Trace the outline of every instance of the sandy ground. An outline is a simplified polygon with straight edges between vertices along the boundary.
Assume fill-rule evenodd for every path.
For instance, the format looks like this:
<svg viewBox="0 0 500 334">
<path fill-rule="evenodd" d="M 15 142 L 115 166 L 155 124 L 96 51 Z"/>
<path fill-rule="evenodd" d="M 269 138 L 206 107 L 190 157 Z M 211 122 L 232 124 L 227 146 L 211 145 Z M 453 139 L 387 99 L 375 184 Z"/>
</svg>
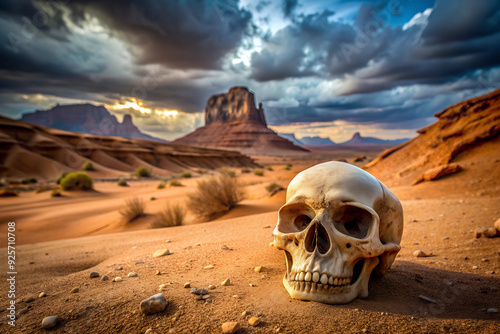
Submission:
<svg viewBox="0 0 500 334">
<path fill-rule="evenodd" d="M 0 210 L 3 232 L 9 219 L 18 222 L 17 267 L 16 286 L 17 312 L 27 307 L 27 313 L 18 315 L 15 329 L 7 324 L 7 284 L 2 284 L 0 333 L 42 333 L 41 322 L 45 316 L 58 315 L 59 321 L 52 333 L 143 333 L 150 327 L 157 333 L 221 333 L 221 323 L 237 320 L 242 326 L 241 333 L 374 333 L 439 333 L 443 332 L 476 333 L 497 333 L 500 323 L 500 313 L 487 313 L 483 309 L 500 307 L 500 238 L 475 238 L 474 230 L 481 226 L 491 227 L 500 216 L 500 181 L 495 157 L 483 165 L 476 154 L 460 157 L 467 170 L 439 181 L 414 186 L 402 185 L 390 187 L 403 204 L 405 220 L 402 250 L 391 270 L 384 277 L 371 277 L 370 296 L 341 306 L 291 300 L 281 283 L 285 268 L 284 254 L 269 245 L 277 218 L 277 210 L 285 200 L 283 191 L 269 198 L 264 187 L 273 181 L 285 186 L 298 171 L 318 161 L 299 162 L 284 158 L 257 157 L 260 163 L 273 165 L 274 171 L 266 171 L 263 178 L 252 174 L 238 175 L 247 186 L 249 199 L 217 221 L 162 229 L 146 230 L 153 213 L 160 210 L 165 201 L 181 200 L 192 188 L 197 179 L 182 180 L 186 187 L 156 190 L 157 181 L 136 181 L 127 188 L 121 188 L 112 183 L 97 182 L 95 193 L 69 193 L 61 198 L 51 198 L 48 193 L 23 193 L 17 198 L 2 198 Z M 157 201 L 148 201 L 148 216 L 131 225 L 122 225 L 117 211 L 125 199 L 132 196 L 157 197 Z M 156 293 L 160 284 L 168 284 L 163 292 L 169 303 L 165 312 L 145 317 L 139 311 L 140 301 Z M 218 286 L 211 293 L 212 303 L 196 301 L 183 284 L 190 281 L 191 286 L 207 288 L 211 284 Z M 256 327 L 250 327 L 240 314 L 247 309 L 253 315 L 261 314 L 262 323 Z M 121 283 L 89 278 L 90 271 L 124 278 Z M 167 247 L 174 254 L 159 258 L 152 258 L 153 251 Z M 418 248 L 433 256 L 417 259 L 411 254 Z M 420 294 L 438 301 L 434 305 L 420 299 Z M 0 251 L 0 262 L 7 263 L 6 249 Z M 282 165 L 293 162 L 292 171 L 284 171 Z M 4 264 L 0 279 L 5 282 L 7 269 Z M 226 278 L 231 278 L 231 286 L 219 285 Z M 21 300 L 28 296 L 36 297 L 30 304 Z M 127 278 L 128 272 L 137 272 L 139 277 Z M 73 287 L 80 287 L 80 293 L 69 293 Z M 261 274 L 254 271 L 256 266 L 263 266 Z M 48 295 L 44 298 L 37 298 L 42 290 Z M 202 269 L 213 264 L 213 270 Z"/>
</svg>

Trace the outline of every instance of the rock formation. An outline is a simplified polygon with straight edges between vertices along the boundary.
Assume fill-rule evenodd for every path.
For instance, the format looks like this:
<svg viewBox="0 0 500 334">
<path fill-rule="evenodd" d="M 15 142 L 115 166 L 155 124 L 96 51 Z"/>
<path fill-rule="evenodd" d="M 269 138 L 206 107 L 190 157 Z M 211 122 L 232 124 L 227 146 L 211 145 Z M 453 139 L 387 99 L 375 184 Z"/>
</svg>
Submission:
<svg viewBox="0 0 500 334">
<path fill-rule="evenodd" d="M 116 136 L 141 139 L 163 141 L 143 133 L 133 124 L 131 115 L 125 114 L 122 123 L 119 123 L 115 116 L 110 113 L 104 106 L 97 106 L 90 104 L 79 104 L 77 105 L 59 105 L 48 110 L 38 110 L 32 113 L 24 114 L 20 120 L 38 125 L 46 126 L 68 131 L 88 133 L 89 134 L 109 136 Z"/>
<path fill-rule="evenodd" d="M 448 170 L 458 171 L 458 167 L 450 169 L 449 164 L 456 161 L 463 154 L 471 154 L 478 150 L 484 160 L 497 159 L 494 155 L 498 156 L 500 141 L 500 89 L 488 94 L 470 99 L 451 106 L 433 115 L 438 118 L 437 122 L 418 131 L 419 135 L 415 138 L 394 148 L 385 151 L 376 159 L 364 166 L 369 172 L 384 180 L 389 180 L 392 185 L 410 184 L 432 179 L 432 175 L 442 174 L 441 168 Z M 495 173 L 489 172 L 488 177 L 492 177 Z M 493 152 L 493 156 L 484 152 Z M 456 177 L 452 175 L 446 177 Z"/>
<path fill-rule="evenodd" d="M 261 103 L 256 109 L 254 94 L 245 87 L 232 87 L 227 94 L 212 95 L 207 102 L 205 110 L 205 126 L 197 129 L 191 133 L 174 141 L 173 143 L 202 147 L 221 148 L 239 151 L 248 154 L 278 154 L 282 151 L 300 151 L 305 152 L 306 150 L 279 136 L 267 126 Z"/>
<path fill-rule="evenodd" d="M 359 133 L 361 132 L 357 132 L 353 134 L 351 139 L 345 142 L 339 143 L 339 145 L 350 146 L 361 146 L 370 145 L 389 146 L 398 145 L 410 140 L 406 138 L 404 139 L 389 140 L 381 139 L 374 137 L 364 137 Z"/>
</svg>

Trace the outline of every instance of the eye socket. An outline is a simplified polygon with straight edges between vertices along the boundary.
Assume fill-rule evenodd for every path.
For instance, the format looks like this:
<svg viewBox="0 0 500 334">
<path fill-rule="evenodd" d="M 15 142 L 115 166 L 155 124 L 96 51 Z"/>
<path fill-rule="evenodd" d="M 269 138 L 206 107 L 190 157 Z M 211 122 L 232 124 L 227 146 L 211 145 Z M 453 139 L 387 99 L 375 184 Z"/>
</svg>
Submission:
<svg viewBox="0 0 500 334">
<path fill-rule="evenodd" d="M 309 216 L 305 215 L 300 215 L 295 218 L 294 223 L 295 227 L 300 231 L 302 231 L 306 229 L 306 228 L 312 220 Z"/>
<path fill-rule="evenodd" d="M 292 204 L 289 204 L 281 208 L 279 212 L 279 219 L 277 227 L 281 233 L 296 233 L 304 231 L 310 223 L 314 217 L 315 213 L 313 209 L 304 203 L 296 203 Z"/>
<path fill-rule="evenodd" d="M 344 234 L 358 239 L 362 239 L 366 237 L 372 221 L 372 217 L 371 213 L 361 208 L 351 205 L 347 205 L 342 207 L 335 213 L 334 224 L 336 229 L 340 232 Z"/>
</svg>

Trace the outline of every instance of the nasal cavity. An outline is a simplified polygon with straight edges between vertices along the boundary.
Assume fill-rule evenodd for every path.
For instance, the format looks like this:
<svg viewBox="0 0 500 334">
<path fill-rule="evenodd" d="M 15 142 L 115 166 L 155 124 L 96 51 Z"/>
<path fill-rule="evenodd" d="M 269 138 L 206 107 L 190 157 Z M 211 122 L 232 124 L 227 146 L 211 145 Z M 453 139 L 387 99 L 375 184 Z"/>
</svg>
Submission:
<svg viewBox="0 0 500 334">
<path fill-rule="evenodd" d="M 321 255 L 327 253 L 330 248 L 330 243 L 327 231 L 325 229 L 320 223 L 316 223 L 310 227 L 305 238 L 304 244 L 307 251 L 313 253 L 316 248 Z"/>
</svg>

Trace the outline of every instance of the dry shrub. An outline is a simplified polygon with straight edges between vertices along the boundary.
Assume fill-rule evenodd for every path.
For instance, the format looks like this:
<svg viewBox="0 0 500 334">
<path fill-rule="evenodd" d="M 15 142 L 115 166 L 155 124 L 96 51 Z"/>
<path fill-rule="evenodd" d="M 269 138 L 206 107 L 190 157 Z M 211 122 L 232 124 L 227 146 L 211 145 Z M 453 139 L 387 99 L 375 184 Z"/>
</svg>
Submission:
<svg viewBox="0 0 500 334">
<path fill-rule="evenodd" d="M 18 196 L 17 193 L 11 190 L 0 190 L 0 197 L 9 197 Z"/>
<path fill-rule="evenodd" d="M 183 186 L 181 182 L 180 181 L 176 179 L 172 179 L 169 184 L 171 185 L 169 186 L 177 187 L 181 187 Z"/>
<path fill-rule="evenodd" d="M 188 195 L 187 207 L 195 214 L 210 219 L 215 218 L 227 212 L 235 206 L 239 202 L 244 199 L 245 192 L 242 186 L 238 183 L 237 179 L 233 178 L 226 174 L 224 174 L 217 177 L 213 177 L 208 179 L 197 181 L 196 190 Z"/>
<path fill-rule="evenodd" d="M 126 222 L 129 223 L 140 217 L 146 216 L 145 215 L 145 201 L 139 198 L 135 197 L 130 199 L 125 200 L 125 204 L 122 207 L 119 212 Z"/>
<path fill-rule="evenodd" d="M 285 189 L 280 185 L 276 183 L 273 183 L 266 186 L 266 190 L 270 193 L 275 193 L 273 192 L 277 191 Z"/>
<path fill-rule="evenodd" d="M 184 220 L 185 214 L 185 208 L 180 204 L 174 204 L 168 203 L 163 209 L 163 210 L 155 215 L 154 220 L 151 224 L 151 228 L 161 228 L 174 226 L 178 226 L 182 225 Z"/>
<path fill-rule="evenodd" d="M 261 169 L 256 169 L 253 171 L 254 175 L 258 176 L 262 176 L 264 175 L 264 171 Z"/>
<path fill-rule="evenodd" d="M 83 172 L 71 172 L 64 176 L 60 181 L 60 185 L 62 189 L 67 191 L 70 190 L 92 190 L 92 179 L 87 173 Z"/>
</svg>

